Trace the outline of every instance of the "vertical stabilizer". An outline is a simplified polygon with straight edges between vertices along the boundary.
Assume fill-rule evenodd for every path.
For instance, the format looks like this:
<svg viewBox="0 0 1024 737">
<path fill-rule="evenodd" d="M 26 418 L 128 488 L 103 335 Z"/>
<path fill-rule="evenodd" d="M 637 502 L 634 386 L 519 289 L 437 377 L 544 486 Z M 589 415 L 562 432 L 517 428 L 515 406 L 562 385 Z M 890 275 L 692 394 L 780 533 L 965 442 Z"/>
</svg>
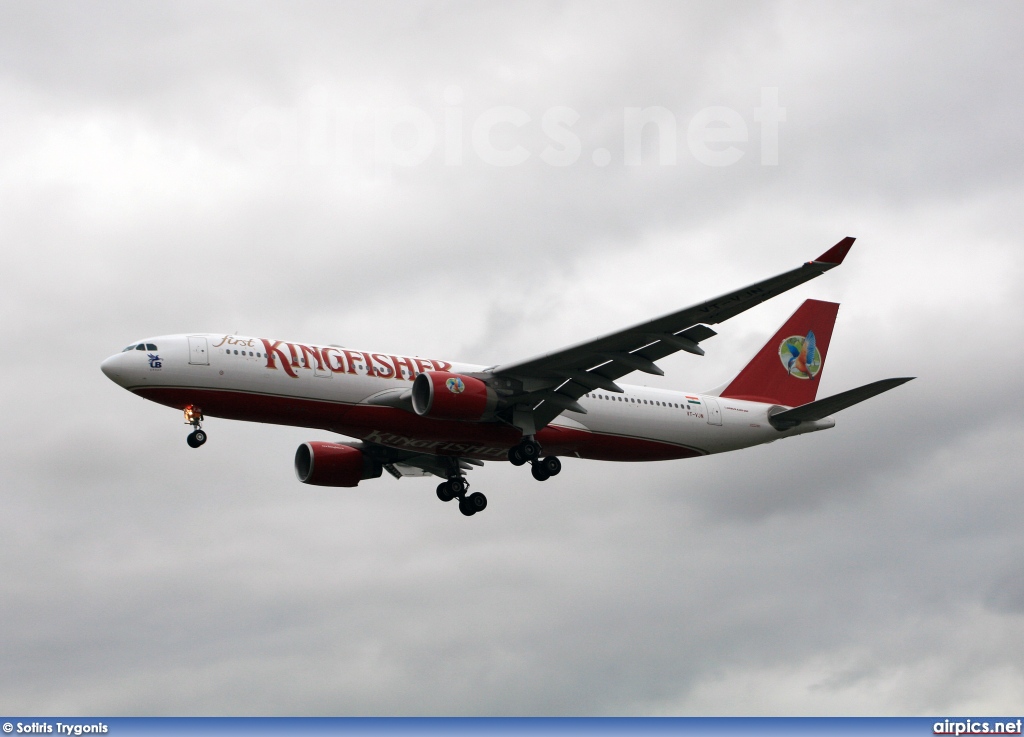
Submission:
<svg viewBox="0 0 1024 737">
<path fill-rule="evenodd" d="M 719 396 L 796 407 L 814 401 L 839 307 L 838 303 L 807 299 Z"/>
</svg>

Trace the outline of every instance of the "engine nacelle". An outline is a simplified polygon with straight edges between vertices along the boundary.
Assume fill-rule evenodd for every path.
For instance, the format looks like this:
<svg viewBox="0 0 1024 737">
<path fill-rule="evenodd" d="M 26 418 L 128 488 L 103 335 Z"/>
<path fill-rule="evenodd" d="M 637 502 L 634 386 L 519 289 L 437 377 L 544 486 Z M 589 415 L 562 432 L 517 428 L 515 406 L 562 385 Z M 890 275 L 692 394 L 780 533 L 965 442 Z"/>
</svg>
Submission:
<svg viewBox="0 0 1024 737">
<path fill-rule="evenodd" d="M 382 466 L 358 449 L 347 445 L 326 442 L 312 441 L 301 444 L 295 454 L 295 470 L 300 481 L 307 484 L 337 487 L 355 487 L 362 480 L 380 477 L 382 473 Z"/>
<path fill-rule="evenodd" d="M 481 380 L 468 376 L 442 371 L 429 371 L 417 375 L 412 388 L 412 403 L 414 411 L 419 415 L 436 419 L 468 421 L 478 421 L 488 418 L 493 412 L 498 402 L 496 393 Z"/>
</svg>

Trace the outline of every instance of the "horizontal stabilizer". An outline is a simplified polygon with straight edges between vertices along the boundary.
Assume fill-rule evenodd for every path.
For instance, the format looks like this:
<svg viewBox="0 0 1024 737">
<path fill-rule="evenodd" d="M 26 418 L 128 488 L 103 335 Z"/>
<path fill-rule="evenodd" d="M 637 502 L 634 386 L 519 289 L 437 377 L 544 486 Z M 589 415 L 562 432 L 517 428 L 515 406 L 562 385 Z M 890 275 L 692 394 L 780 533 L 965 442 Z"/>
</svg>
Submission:
<svg viewBox="0 0 1024 737">
<path fill-rule="evenodd" d="M 908 382 L 916 377 L 903 377 L 881 380 L 791 409 L 772 414 L 769 419 L 772 425 L 778 429 L 786 429 L 804 421 L 816 421 Z"/>
</svg>

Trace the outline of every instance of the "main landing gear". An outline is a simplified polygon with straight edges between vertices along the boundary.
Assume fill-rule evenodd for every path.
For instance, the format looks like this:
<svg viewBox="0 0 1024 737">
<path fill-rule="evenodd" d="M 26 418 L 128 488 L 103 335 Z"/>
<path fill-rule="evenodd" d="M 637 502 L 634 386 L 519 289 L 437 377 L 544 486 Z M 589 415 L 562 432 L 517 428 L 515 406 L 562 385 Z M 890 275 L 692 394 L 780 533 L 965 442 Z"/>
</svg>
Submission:
<svg viewBox="0 0 1024 737">
<path fill-rule="evenodd" d="M 527 437 L 517 445 L 512 447 L 508 452 L 509 461 L 516 466 L 522 466 L 528 462 L 532 465 L 531 472 L 533 477 L 539 481 L 543 481 L 558 474 L 561 470 L 561 461 L 555 456 L 541 457 L 541 446 L 531 437 Z"/>
<path fill-rule="evenodd" d="M 484 494 L 478 492 L 468 493 L 469 484 L 463 476 L 457 475 L 438 485 L 436 492 L 439 499 L 445 502 L 455 499 L 459 500 L 459 511 L 466 516 L 470 516 L 485 509 L 487 505 L 487 500 Z"/>
<path fill-rule="evenodd" d="M 207 439 L 207 435 L 201 428 L 201 422 L 203 418 L 202 411 L 198 408 L 189 405 L 184 410 L 185 422 L 194 428 L 192 433 L 187 436 L 186 441 L 190 448 L 197 448 L 203 445 Z"/>
</svg>

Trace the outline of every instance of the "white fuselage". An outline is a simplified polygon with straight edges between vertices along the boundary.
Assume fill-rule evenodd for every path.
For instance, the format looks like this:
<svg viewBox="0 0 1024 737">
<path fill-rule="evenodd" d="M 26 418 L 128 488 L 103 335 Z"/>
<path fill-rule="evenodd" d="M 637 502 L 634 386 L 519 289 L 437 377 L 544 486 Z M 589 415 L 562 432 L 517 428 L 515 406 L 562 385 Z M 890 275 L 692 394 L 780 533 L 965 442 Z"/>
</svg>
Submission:
<svg viewBox="0 0 1024 737">
<path fill-rule="evenodd" d="M 487 370 L 483 366 L 328 346 L 320 346 L 222 334 L 165 335 L 137 343 L 103 362 L 102 371 L 122 387 L 156 402 L 181 409 L 195 408 L 207 416 L 319 428 L 392 448 L 504 461 L 508 449 L 520 440 L 521 432 L 502 422 L 469 422 L 429 419 L 402 408 L 374 402 L 409 388 L 417 374 L 427 370 L 480 375 Z M 565 412 L 537 434 L 546 452 L 601 460 L 640 461 L 690 457 L 739 449 L 835 426 L 831 417 L 780 432 L 769 423 L 768 414 L 776 405 L 622 384 L 622 394 L 597 389 L 578 400 L 587 413 Z"/>
</svg>

